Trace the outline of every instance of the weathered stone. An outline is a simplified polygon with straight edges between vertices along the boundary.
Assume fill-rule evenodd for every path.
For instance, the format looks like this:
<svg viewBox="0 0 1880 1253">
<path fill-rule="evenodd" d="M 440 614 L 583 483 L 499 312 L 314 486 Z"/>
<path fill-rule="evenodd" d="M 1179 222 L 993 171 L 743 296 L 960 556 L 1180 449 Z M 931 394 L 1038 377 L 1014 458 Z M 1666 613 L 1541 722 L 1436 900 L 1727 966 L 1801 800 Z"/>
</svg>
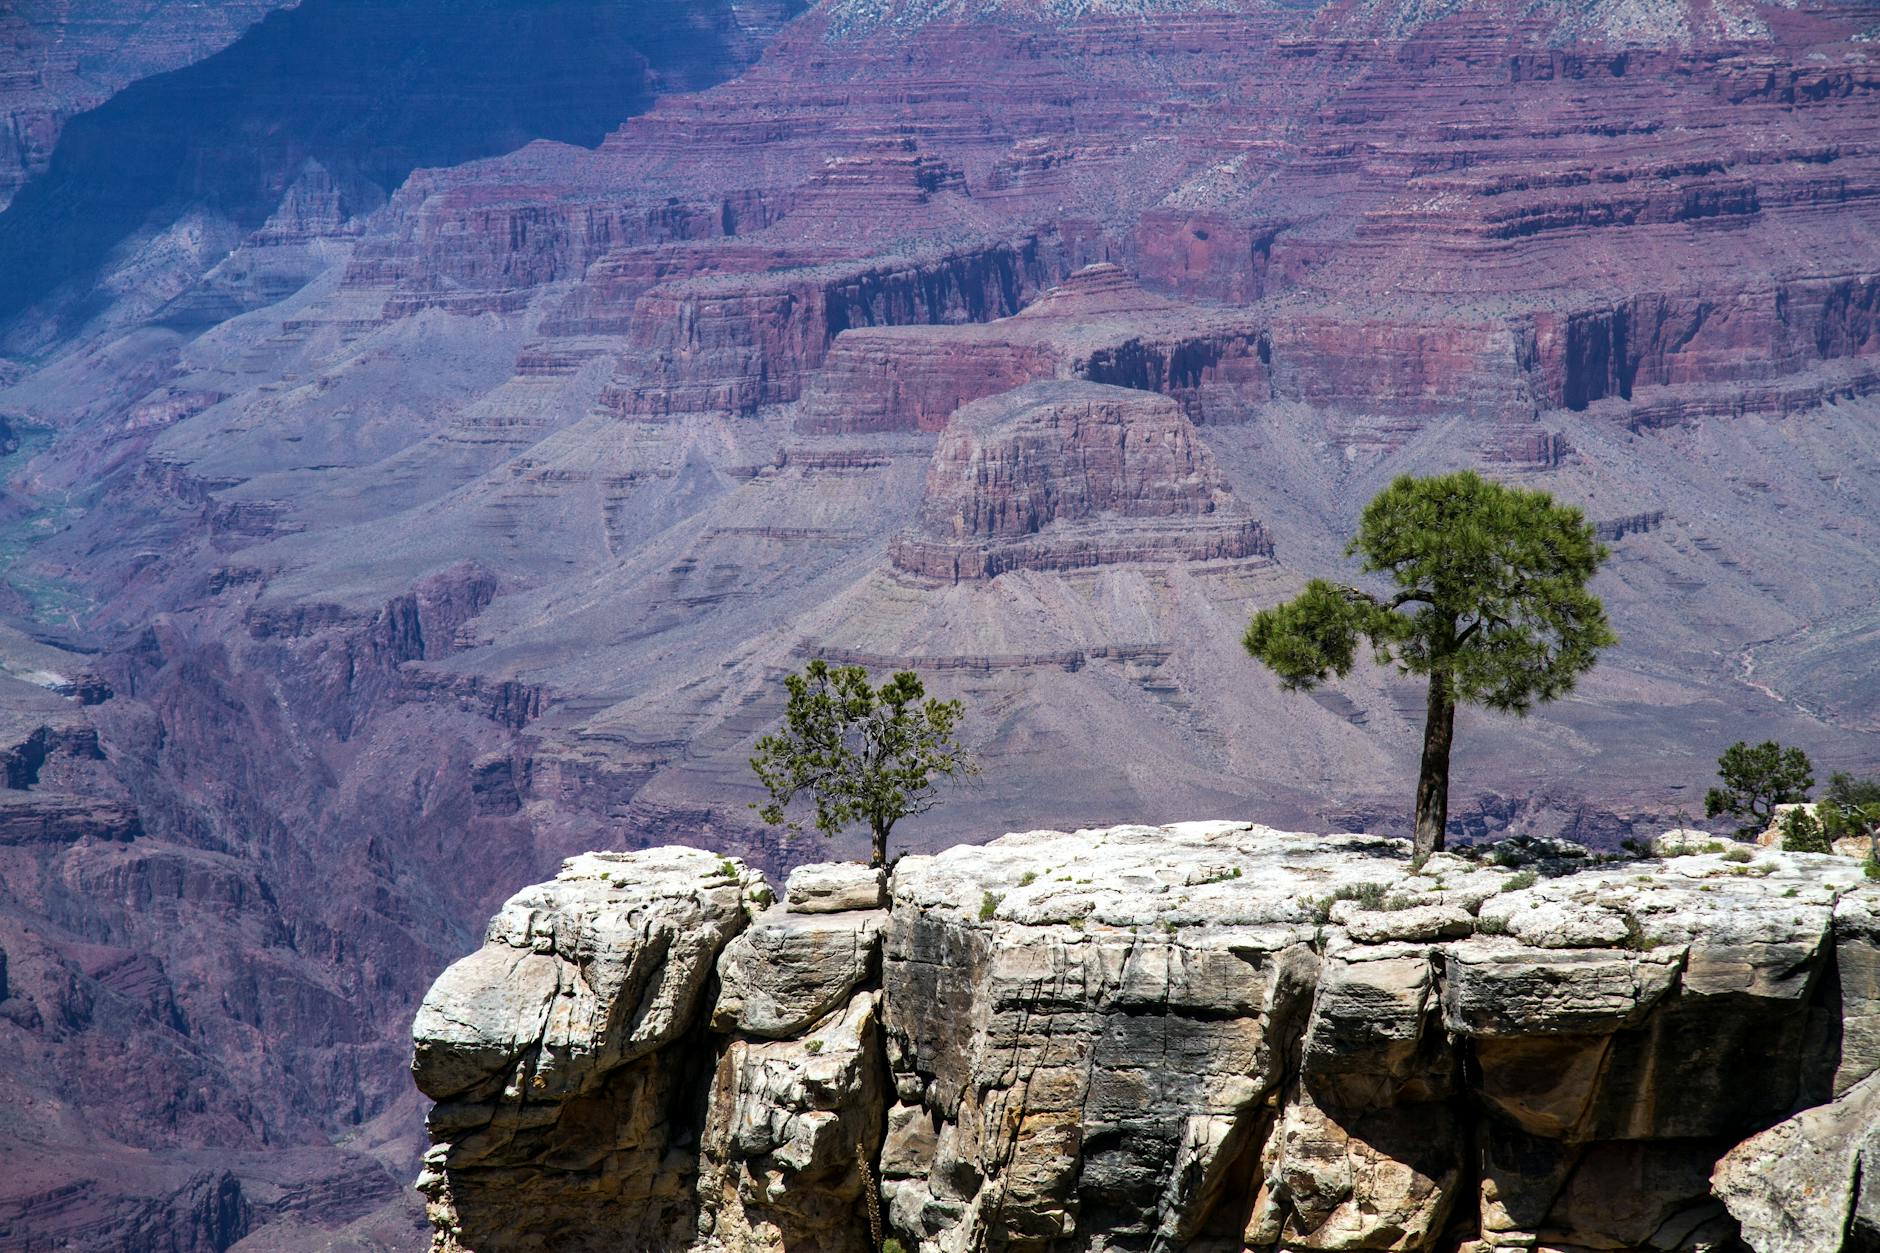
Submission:
<svg viewBox="0 0 1880 1253">
<path fill-rule="evenodd" d="M 868 1253 L 874 1249 L 863 1198 L 871 1179 L 867 1164 L 880 1140 L 886 1092 L 879 1037 L 879 993 L 865 992 L 800 1039 L 762 1042 L 730 1040 L 719 1059 L 701 1141 L 700 1228 L 719 1247 L 739 1253 L 774 1253 L 809 1248 L 837 1253 Z"/>
<path fill-rule="evenodd" d="M 701 1253 L 867 1248 L 871 1182 L 885 1228 L 924 1253 L 1047 1248 L 1433 1253 L 1451 1240 L 1472 1251 L 1721 1248 L 1744 1233 L 1780 1228 L 1823 1180 L 1842 1180 L 1857 1233 L 1864 1203 L 1852 1184 L 1873 1102 L 1876 889 L 1849 860 L 1766 851 L 1746 863 L 1713 851 L 1613 864 L 1530 840 L 1538 875 L 1443 855 L 1413 871 L 1405 843 L 1354 836 L 1314 837 L 1217 822 L 1016 835 L 898 864 L 889 910 L 813 914 L 761 909 L 716 957 L 720 994 L 712 1009 L 646 981 L 623 1048 L 557 1024 L 595 1021 L 566 953 L 623 953 L 562 906 L 502 915 L 492 945 L 440 980 L 424 1073 L 440 1093 L 424 1183 L 448 1249 L 545 1249 L 550 1223 L 630 1204 L 629 1243 Z M 718 915 L 677 884 L 654 903 L 703 933 L 735 930 L 763 891 L 733 868 Z M 543 1101 L 510 1055 L 559 1059 L 539 1042 L 562 1039 L 592 1072 L 578 1096 L 563 1096 L 580 1067 L 562 1062 Z M 1758 1139 L 1778 1162 L 1746 1182 L 1712 1168 L 1745 1131 L 1781 1124 Z M 691 952 L 717 950 L 647 924 L 700 982 Z M 667 1119 L 704 1109 L 698 1138 Z"/>
<path fill-rule="evenodd" d="M 1744 1240 L 1759 1253 L 1837 1253 L 1874 1247 L 1880 1236 L 1880 1076 L 1868 1076 L 1829 1104 L 1811 1108 L 1743 1142 L 1721 1159 L 1713 1177 L 1714 1191 L 1741 1225 Z"/>
<path fill-rule="evenodd" d="M 1840 1056 L 1833 1084 L 1838 1095 L 1880 1069 L 1880 886 L 1868 886 L 1846 893 L 1836 902 L 1833 919 L 1836 946 L 1836 969 L 1840 987 Z"/>
<path fill-rule="evenodd" d="M 881 909 L 886 903 L 886 873 L 882 868 L 853 863 L 818 863 L 799 866 L 792 870 L 786 882 L 785 903 L 790 912 L 808 914 Z"/>
<path fill-rule="evenodd" d="M 714 1029 L 770 1037 L 793 1036 L 845 1002 L 852 991 L 873 974 L 886 915 L 880 912 L 833 915 L 800 915 L 773 908 L 758 916 L 745 931 L 727 944 L 717 963 L 721 990 L 710 1020 Z"/>
<path fill-rule="evenodd" d="M 938 1144 L 931 1112 L 917 1105 L 897 1105 L 888 1110 L 886 1131 L 880 1158 L 880 1171 L 884 1178 L 902 1178 L 926 1174 L 932 1166 Z"/>
<path fill-rule="evenodd" d="M 491 921 L 483 948 L 449 968 L 435 983 L 414 1020 L 414 1078 L 439 1104 L 430 1116 L 434 1145 L 423 1181 L 441 1249 L 516 1250 L 610 1248 L 624 1234 L 652 1244 L 679 1238 L 694 1222 L 687 1162 L 672 1152 L 667 1113 L 687 1062 L 673 1046 L 698 1025 L 704 991 L 721 947 L 744 926 L 746 910 L 771 898 L 763 878 L 732 860 L 693 849 L 666 848 L 626 854 L 588 854 L 568 860 L 556 880 L 518 892 Z M 625 1217 L 611 1235 L 589 1225 L 593 1213 L 617 1208 Z"/>
<path fill-rule="evenodd" d="M 1441 1233 L 1460 1183 L 1459 1141 L 1452 1111 L 1445 1105 L 1407 1105 L 1395 1109 L 1327 1112 L 1307 1095 L 1290 1101 L 1261 1170 L 1263 1182 L 1244 1236 L 1253 1247 L 1298 1246 L 1328 1250 L 1430 1248 Z"/>
</svg>

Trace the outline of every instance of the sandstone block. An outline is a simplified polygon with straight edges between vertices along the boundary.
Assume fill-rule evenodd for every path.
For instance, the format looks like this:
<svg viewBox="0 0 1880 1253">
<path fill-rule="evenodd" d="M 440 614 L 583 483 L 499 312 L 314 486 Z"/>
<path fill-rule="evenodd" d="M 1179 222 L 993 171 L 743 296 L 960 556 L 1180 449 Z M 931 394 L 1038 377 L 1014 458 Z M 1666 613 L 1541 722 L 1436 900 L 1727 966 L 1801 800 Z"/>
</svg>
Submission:
<svg viewBox="0 0 1880 1253">
<path fill-rule="evenodd" d="M 886 904 L 886 872 L 881 868 L 855 863 L 818 863 L 799 866 L 792 870 L 786 882 L 785 905 L 793 913 L 811 914 L 880 909 Z"/>
<path fill-rule="evenodd" d="M 848 1000 L 851 992 L 874 974 L 885 916 L 879 913 L 834 915 L 798 914 L 772 909 L 756 917 L 747 929 L 727 944 L 718 961 L 720 992 L 710 1018 L 714 1029 L 775 1038 L 795 1035 Z"/>
<path fill-rule="evenodd" d="M 1716 1194 L 1741 1225 L 1744 1240 L 1759 1253 L 1833 1253 L 1870 1246 L 1880 1235 L 1880 1076 L 1868 1076 L 1828 1104 L 1809 1109 L 1743 1142 L 1721 1159 L 1711 1180 Z"/>
<path fill-rule="evenodd" d="M 1373 944 L 1397 941 L 1426 941 L 1464 938 L 1473 932 L 1474 920 L 1466 910 L 1454 905 L 1429 905 L 1389 911 L 1354 911 L 1344 922 L 1353 940 Z"/>
</svg>

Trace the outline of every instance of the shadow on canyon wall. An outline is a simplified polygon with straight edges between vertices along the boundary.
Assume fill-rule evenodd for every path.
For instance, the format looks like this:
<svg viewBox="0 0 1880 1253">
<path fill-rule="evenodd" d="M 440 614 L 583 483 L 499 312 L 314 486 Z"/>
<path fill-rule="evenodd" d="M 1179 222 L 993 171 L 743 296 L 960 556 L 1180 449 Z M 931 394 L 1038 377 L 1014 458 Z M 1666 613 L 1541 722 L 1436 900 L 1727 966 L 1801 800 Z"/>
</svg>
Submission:
<svg viewBox="0 0 1880 1253">
<path fill-rule="evenodd" d="M 681 6 L 654 0 L 308 0 L 297 8 L 273 14 L 224 51 L 186 68 L 142 81 L 68 124 L 48 171 L 25 186 L 0 220 L 0 325 L 9 322 L 62 288 L 79 297 L 61 313 L 68 326 L 86 317 L 99 297 L 83 295 L 115 247 L 196 207 L 247 231 L 264 223 L 307 160 L 318 161 L 340 186 L 389 194 L 416 168 L 453 165 L 544 139 L 593 146 L 621 121 L 646 108 L 660 89 L 704 87 L 742 68 L 728 2 Z"/>
</svg>

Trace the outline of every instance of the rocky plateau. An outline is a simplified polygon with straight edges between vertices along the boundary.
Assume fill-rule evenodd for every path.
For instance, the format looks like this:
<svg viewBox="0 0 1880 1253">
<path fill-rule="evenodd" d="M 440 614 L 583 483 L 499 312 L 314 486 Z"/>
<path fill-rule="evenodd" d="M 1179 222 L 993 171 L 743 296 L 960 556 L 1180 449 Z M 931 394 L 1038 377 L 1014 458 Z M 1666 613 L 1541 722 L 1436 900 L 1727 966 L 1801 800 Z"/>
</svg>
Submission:
<svg viewBox="0 0 1880 1253">
<path fill-rule="evenodd" d="M 1286 833 L 1236 822 L 1025 833 L 900 861 L 887 888 L 865 867 L 809 866 L 792 873 L 784 901 L 744 862 L 685 847 L 581 855 L 501 907 L 480 948 L 441 975 L 416 1015 L 413 1075 L 436 1103 L 422 1178 L 439 1251 L 548 1249 L 874 1250 L 890 1237 L 918 1250 L 1735 1250 L 1812 1253 L 1871 1248 L 1880 1236 L 1880 950 L 1875 946 L 1880 891 L 1850 858 L 1768 851 L 1734 860 L 1700 833 L 1671 832 L 1648 857 L 1598 858 L 1557 840 L 1497 845 L 1492 859 L 1438 855 L 1413 868 L 1404 841 Z"/>
</svg>

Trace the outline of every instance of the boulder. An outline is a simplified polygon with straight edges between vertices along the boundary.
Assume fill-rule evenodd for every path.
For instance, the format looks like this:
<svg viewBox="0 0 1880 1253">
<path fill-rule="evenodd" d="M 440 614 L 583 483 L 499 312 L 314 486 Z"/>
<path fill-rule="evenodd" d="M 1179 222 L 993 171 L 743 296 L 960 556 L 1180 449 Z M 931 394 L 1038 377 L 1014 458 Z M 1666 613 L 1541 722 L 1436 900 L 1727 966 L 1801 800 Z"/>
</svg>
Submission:
<svg viewBox="0 0 1880 1253">
<path fill-rule="evenodd" d="M 1743 1238 L 1758 1253 L 1832 1253 L 1873 1247 L 1880 1238 L 1880 1075 L 1870 1075 L 1828 1104 L 1811 1108 L 1741 1143 L 1718 1162 L 1712 1182 L 1716 1194 L 1741 1226 Z"/>
<path fill-rule="evenodd" d="M 746 930 L 728 943 L 718 961 L 720 993 L 710 1019 L 715 1030 L 775 1038 L 796 1035 L 848 1000 L 850 993 L 874 973 L 886 914 L 879 912 L 833 915 L 792 913 L 773 908 L 758 916 Z"/>
<path fill-rule="evenodd" d="M 1651 845 L 1652 855 L 1659 857 L 1670 857 L 1709 853 L 1722 853 L 1731 846 L 1731 841 L 1702 830 L 1681 828 L 1667 831 L 1654 838 Z"/>
<path fill-rule="evenodd" d="M 886 872 L 882 868 L 848 862 L 807 864 L 793 869 L 786 882 L 785 905 L 792 913 L 813 914 L 879 909 L 886 905 Z"/>
</svg>

